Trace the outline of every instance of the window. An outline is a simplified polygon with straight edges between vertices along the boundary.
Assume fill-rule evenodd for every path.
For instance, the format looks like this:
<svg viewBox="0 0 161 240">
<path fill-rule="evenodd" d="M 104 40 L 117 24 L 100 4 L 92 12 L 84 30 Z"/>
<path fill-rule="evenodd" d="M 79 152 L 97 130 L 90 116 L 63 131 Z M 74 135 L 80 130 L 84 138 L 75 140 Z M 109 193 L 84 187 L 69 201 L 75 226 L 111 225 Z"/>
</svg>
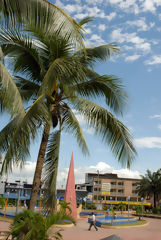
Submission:
<svg viewBox="0 0 161 240">
<path fill-rule="evenodd" d="M 94 200 L 97 200 L 97 195 L 94 195 Z"/>
<path fill-rule="evenodd" d="M 118 182 L 118 183 L 119 186 L 123 186 L 124 184 L 124 182 Z"/>
<path fill-rule="evenodd" d="M 137 202 L 137 199 L 132 197 L 131 196 L 130 201 L 135 202 Z"/>
<path fill-rule="evenodd" d="M 132 183 L 132 187 L 136 187 L 138 184 L 139 183 Z"/>
<path fill-rule="evenodd" d="M 116 185 L 116 182 L 111 182 L 111 185 Z"/>
<path fill-rule="evenodd" d="M 116 189 L 111 189 L 110 192 L 115 193 L 116 191 Z"/>
<path fill-rule="evenodd" d="M 124 193 L 124 190 L 121 189 L 121 191 L 119 188 L 118 193 Z"/>
<path fill-rule="evenodd" d="M 126 201 L 126 197 L 117 197 L 117 201 Z"/>
<path fill-rule="evenodd" d="M 136 190 L 132 190 L 132 194 L 135 195 L 137 195 L 137 191 Z"/>
</svg>

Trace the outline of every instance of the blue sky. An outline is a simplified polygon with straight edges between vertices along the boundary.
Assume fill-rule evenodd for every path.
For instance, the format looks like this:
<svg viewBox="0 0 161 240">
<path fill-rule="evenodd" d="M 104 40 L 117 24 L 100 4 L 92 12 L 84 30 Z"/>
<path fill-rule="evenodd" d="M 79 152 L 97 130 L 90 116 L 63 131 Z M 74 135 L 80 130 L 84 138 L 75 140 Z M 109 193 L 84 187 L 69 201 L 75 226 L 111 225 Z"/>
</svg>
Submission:
<svg viewBox="0 0 161 240">
<path fill-rule="evenodd" d="M 137 177 L 139 173 L 144 174 L 147 169 L 154 171 L 161 167 L 161 93 L 160 95 L 161 87 L 161 0 L 77 0 L 73 1 L 63 0 L 51 1 L 66 11 L 79 22 L 83 17 L 91 16 L 95 17 L 94 21 L 85 26 L 86 34 L 86 39 L 85 41 L 87 46 L 96 46 L 108 43 L 114 43 L 120 46 L 121 51 L 119 56 L 114 56 L 106 62 L 98 64 L 95 69 L 101 74 L 112 74 L 122 79 L 129 96 L 128 106 L 126 107 L 124 115 L 121 119 L 131 131 L 138 154 L 138 156 L 131 167 L 131 172 L 127 173 L 127 170 L 123 168 L 113 156 L 107 146 L 101 142 L 99 138 L 95 137 L 93 133 L 93 129 L 88 129 L 78 114 L 78 118 L 81 122 L 90 151 L 90 157 L 84 157 L 79 149 L 75 140 L 70 136 L 63 134 L 60 156 L 59 185 L 63 185 L 64 180 L 66 177 L 72 151 L 74 152 L 74 160 L 76 172 L 75 172 L 77 181 L 83 181 L 85 171 L 96 171 L 98 168 L 101 172 L 108 171 L 117 172 L 121 174 L 126 174 L 132 177 Z M 34 162 L 36 160 L 39 141 L 31 147 L 31 157 L 30 161 Z M 31 173 L 32 163 L 29 161 L 30 171 L 26 170 L 26 179 Z M 4 125 L 5 117 L 1 121 L 0 126 Z M 17 173 L 16 177 L 20 176 Z"/>
</svg>

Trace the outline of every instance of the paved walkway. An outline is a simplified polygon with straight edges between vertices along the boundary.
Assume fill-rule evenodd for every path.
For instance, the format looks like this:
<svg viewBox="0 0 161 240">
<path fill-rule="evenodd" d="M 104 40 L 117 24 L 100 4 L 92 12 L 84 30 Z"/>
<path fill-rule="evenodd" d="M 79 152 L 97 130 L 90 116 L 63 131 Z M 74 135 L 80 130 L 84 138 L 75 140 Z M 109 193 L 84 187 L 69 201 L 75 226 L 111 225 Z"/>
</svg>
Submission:
<svg viewBox="0 0 161 240">
<path fill-rule="evenodd" d="M 63 240 L 101 240 L 101 239 L 109 236 L 114 234 L 119 236 L 120 237 L 124 240 L 161 240 L 161 220 L 157 219 L 147 219 L 149 223 L 147 226 L 137 227 L 133 228 L 115 229 L 107 229 L 101 228 L 97 231 L 92 227 L 91 231 L 88 231 L 89 223 L 88 225 L 87 220 L 79 220 L 76 227 L 69 228 L 65 229 L 61 233 L 63 236 Z"/>
<path fill-rule="evenodd" d="M 149 223 L 147 226 L 137 227 L 133 228 L 115 229 L 107 229 L 101 228 L 96 232 L 94 228 L 92 227 L 91 231 L 88 231 L 89 224 L 88 224 L 86 219 L 82 219 L 77 222 L 77 226 L 76 226 L 62 230 L 61 233 L 63 236 L 63 240 L 101 240 L 101 239 L 109 236 L 114 234 L 119 236 L 120 237 L 124 240 L 161 240 L 161 220 L 157 219 L 147 219 Z M 11 225 L 7 222 L 1 222 L 0 220 L 0 231 L 6 231 L 9 229 L 9 225 Z"/>
</svg>

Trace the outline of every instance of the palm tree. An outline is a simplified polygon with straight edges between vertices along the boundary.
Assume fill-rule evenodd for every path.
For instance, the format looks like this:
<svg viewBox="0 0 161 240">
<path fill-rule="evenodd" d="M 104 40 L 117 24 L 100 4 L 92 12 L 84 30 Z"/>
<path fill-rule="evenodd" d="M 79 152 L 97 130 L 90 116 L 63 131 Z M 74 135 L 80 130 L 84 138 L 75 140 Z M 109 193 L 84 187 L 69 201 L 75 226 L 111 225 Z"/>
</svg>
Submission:
<svg viewBox="0 0 161 240">
<path fill-rule="evenodd" d="M 117 207 L 118 210 L 121 210 L 121 215 L 123 212 L 124 210 L 125 212 L 126 208 L 126 204 L 125 204 L 121 202 Z"/>
<path fill-rule="evenodd" d="M 110 45 L 106 45 L 94 48 L 85 49 L 83 48 L 78 51 L 74 51 L 73 38 L 73 34 L 64 34 L 60 31 L 52 29 L 52 33 L 44 34 L 44 29 L 39 28 L 35 25 L 25 24 L 25 33 L 23 27 L 15 24 L 11 27 L 2 28 L 0 35 L 0 45 L 2 49 L 4 57 L 12 58 L 12 76 L 1 62 L 2 69 L 1 74 L 2 89 L 0 97 L 2 107 L 10 109 L 12 118 L 10 123 L 0 132 L 0 150 L 6 152 L 2 167 L 2 172 L 11 170 L 13 165 L 19 163 L 23 164 L 26 158 L 29 154 L 29 148 L 31 141 L 35 139 L 38 131 L 43 129 L 42 140 L 40 146 L 34 178 L 30 205 L 30 209 L 34 208 L 39 190 L 45 155 L 46 152 L 45 169 L 45 175 L 46 183 L 50 185 L 51 194 L 56 183 L 57 168 L 59 156 L 60 138 L 62 131 L 72 131 L 84 153 L 88 154 L 88 148 L 85 141 L 82 130 L 74 113 L 73 109 L 79 112 L 86 120 L 88 125 L 95 128 L 95 133 L 102 136 L 102 140 L 108 144 L 119 161 L 129 166 L 136 153 L 135 149 L 132 143 L 130 133 L 128 129 L 108 110 L 91 101 L 97 97 L 103 96 L 109 109 L 116 114 L 121 113 L 126 101 L 126 95 L 120 80 L 113 76 L 107 75 L 101 76 L 93 70 L 94 63 L 99 60 L 105 60 L 110 56 L 111 52 L 118 52 L 117 47 Z M 5 102 L 4 93 L 9 90 L 6 80 L 13 84 L 12 93 L 6 96 L 11 100 Z M 56 129 L 50 136 L 51 125 Z M 17 95 L 17 98 L 14 97 L 14 91 Z M 23 100 L 25 103 L 26 109 L 24 109 Z M 80 26 L 86 20 L 78 24 Z"/>
<path fill-rule="evenodd" d="M 137 188 L 137 189 L 139 196 L 146 198 L 147 197 L 153 196 L 153 206 L 156 207 L 156 202 L 158 198 L 158 196 L 161 192 L 161 169 L 160 169 L 153 173 L 149 170 L 148 169 L 144 177 L 143 175 L 142 178 Z"/>
<path fill-rule="evenodd" d="M 70 206 L 70 202 L 65 202 L 67 201 L 63 200 L 59 203 L 60 205 L 60 212 L 63 214 L 67 213 L 66 212 L 67 209 L 71 215 L 72 211 Z"/>
<path fill-rule="evenodd" d="M 52 238 L 48 238 L 53 237 L 58 240 L 63 238 L 62 237 L 60 231 L 55 231 L 52 235 L 52 237 L 50 234 L 49 228 L 54 224 L 56 224 L 64 220 L 68 220 L 73 223 L 75 224 L 75 222 L 73 218 L 66 214 L 63 214 L 59 212 L 57 214 L 51 215 L 46 218 L 45 218 L 38 213 L 35 213 L 31 211 L 25 210 L 24 212 L 17 215 L 14 219 L 13 223 L 11 224 L 9 236 L 11 235 L 13 239 L 22 240 L 26 239 L 31 240 L 35 239 L 40 240 L 48 240 Z"/>
</svg>

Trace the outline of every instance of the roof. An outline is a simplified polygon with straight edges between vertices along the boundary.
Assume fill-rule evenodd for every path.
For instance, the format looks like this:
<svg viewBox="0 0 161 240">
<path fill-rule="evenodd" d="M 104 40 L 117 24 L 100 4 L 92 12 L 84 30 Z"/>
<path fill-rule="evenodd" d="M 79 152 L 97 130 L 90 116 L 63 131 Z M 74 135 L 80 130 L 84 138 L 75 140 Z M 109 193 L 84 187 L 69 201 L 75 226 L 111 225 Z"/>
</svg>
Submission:
<svg viewBox="0 0 161 240">
<path fill-rule="evenodd" d="M 98 177 L 98 175 L 100 179 L 104 179 L 102 178 L 107 179 L 123 180 L 136 181 L 140 181 L 140 179 L 132 178 L 128 178 L 120 177 L 119 178 L 117 174 L 109 173 L 99 174 L 99 175 L 96 173 L 88 173 L 86 174 L 90 175 L 94 177 Z"/>
</svg>

